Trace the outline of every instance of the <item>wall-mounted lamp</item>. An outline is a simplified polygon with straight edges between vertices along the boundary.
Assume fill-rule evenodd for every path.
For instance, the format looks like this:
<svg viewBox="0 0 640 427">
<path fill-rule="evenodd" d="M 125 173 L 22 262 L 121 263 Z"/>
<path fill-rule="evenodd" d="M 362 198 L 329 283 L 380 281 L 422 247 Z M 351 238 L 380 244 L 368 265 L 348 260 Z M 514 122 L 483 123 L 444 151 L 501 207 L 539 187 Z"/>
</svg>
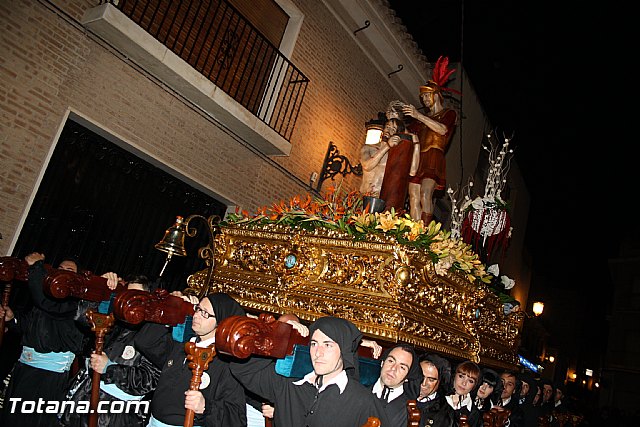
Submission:
<svg viewBox="0 0 640 427">
<path fill-rule="evenodd" d="M 366 136 L 365 145 L 373 145 L 379 143 L 381 139 L 384 126 L 386 121 L 386 117 L 384 113 L 378 111 L 378 117 L 365 122 Z"/>
<path fill-rule="evenodd" d="M 193 238 L 197 233 L 196 228 L 189 228 L 190 222 L 195 219 L 203 220 L 206 224 L 209 235 L 208 245 L 200 248 L 197 255 L 204 260 L 208 270 L 206 285 L 199 292 L 198 297 L 201 298 L 208 292 L 208 288 L 212 275 L 214 264 L 214 258 L 215 236 L 219 231 L 218 225 L 220 221 L 220 217 L 214 214 L 208 218 L 198 214 L 193 214 L 188 217 L 184 221 L 182 216 L 177 216 L 175 222 L 170 228 L 166 230 L 165 234 L 161 241 L 156 244 L 154 248 L 167 253 L 167 258 L 160 274 L 160 278 L 173 255 L 182 256 L 186 256 L 187 254 L 184 244 L 185 235 Z"/>
<path fill-rule="evenodd" d="M 544 303 L 538 301 L 533 303 L 533 312 L 535 316 L 539 316 L 543 313 L 544 307 Z"/>
<path fill-rule="evenodd" d="M 316 189 L 316 190 L 320 191 L 324 180 L 328 178 L 334 179 L 336 175 L 341 174 L 343 177 L 352 173 L 357 176 L 362 176 L 362 168 L 361 163 L 353 166 L 347 157 L 340 154 L 336 145 L 330 141 Z"/>
</svg>

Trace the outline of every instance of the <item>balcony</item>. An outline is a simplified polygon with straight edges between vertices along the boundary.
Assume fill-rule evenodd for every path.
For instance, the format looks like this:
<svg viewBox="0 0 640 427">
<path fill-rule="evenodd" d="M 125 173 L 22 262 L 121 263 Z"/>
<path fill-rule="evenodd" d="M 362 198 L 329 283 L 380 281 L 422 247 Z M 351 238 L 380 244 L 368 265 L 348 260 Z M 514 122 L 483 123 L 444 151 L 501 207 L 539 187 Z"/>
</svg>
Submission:
<svg viewBox="0 0 640 427">
<path fill-rule="evenodd" d="M 240 14 L 224 0 L 209 0 L 182 2 L 169 2 L 157 0 L 111 0 L 87 11 L 81 20 L 84 26 L 107 41 L 130 59 L 202 109 L 266 155 L 289 155 L 291 148 L 290 140 L 309 80 Z"/>
</svg>

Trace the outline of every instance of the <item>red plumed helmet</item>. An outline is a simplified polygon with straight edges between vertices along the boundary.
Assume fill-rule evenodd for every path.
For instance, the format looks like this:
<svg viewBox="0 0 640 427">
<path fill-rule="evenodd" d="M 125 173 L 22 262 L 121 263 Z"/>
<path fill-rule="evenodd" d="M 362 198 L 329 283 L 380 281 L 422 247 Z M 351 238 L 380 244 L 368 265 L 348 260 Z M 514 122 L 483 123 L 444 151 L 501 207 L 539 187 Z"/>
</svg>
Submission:
<svg viewBox="0 0 640 427">
<path fill-rule="evenodd" d="M 448 69 L 449 63 L 448 57 L 440 56 L 436 62 L 432 71 L 432 78 L 424 86 L 420 86 L 420 93 L 429 92 L 438 92 L 442 90 L 451 92 L 461 94 L 459 91 L 445 87 L 452 74 L 457 70 L 455 69 Z"/>
</svg>

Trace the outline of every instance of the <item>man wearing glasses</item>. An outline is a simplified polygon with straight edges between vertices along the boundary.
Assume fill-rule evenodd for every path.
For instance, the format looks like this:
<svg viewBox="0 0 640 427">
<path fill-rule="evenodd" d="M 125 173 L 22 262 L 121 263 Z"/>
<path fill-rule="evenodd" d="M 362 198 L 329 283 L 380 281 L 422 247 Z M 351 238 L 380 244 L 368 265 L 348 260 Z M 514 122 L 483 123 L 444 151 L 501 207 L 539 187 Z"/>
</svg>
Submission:
<svg viewBox="0 0 640 427">
<path fill-rule="evenodd" d="M 151 417 L 148 427 L 183 426 L 186 409 L 195 411 L 194 426 L 211 427 L 225 427 L 246 426 L 246 405 L 244 389 L 231 374 L 228 363 L 222 355 L 217 354 L 203 374 L 199 391 L 189 390 L 192 373 L 188 366 L 183 343 L 173 340 L 170 329 L 162 325 L 147 323 L 136 337 L 136 347 L 155 364 L 162 369 L 151 404 Z M 192 329 L 196 336 L 191 339 L 199 347 L 207 347 L 215 342 L 215 334 L 218 323 L 230 316 L 245 315 L 244 311 L 236 301 L 225 293 L 215 293 L 207 296 L 198 302 L 196 297 L 181 296 L 186 300 L 196 303 L 192 324 Z"/>
</svg>

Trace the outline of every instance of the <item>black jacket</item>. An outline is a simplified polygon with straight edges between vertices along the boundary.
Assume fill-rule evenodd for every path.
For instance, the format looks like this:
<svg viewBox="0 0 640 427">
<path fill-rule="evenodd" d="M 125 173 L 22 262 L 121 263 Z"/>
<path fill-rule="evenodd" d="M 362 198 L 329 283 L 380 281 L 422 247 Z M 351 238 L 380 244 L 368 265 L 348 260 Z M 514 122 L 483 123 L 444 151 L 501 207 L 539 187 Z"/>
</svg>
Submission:
<svg viewBox="0 0 640 427">
<path fill-rule="evenodd" d="M 135 349 L 134 340 L 137 330 L 126 327 L 120 323 L 116 323 L 115 328 L 106 336 L 103 350 L 113 364 L 108 366 L 106 370 L 101 376 L 101 380 L 106 384 L 116 384 L 119 389 L 133 396 L 145 396 L 152 392 L 156 387 L 160 372 L 148 359 Z M 149 414 L 145 412 L 146 406 L 139 406 L 137 411 L 124 411 L 120 413 L 100 413 L 98 419 L 98 427 L 132 427 L 145 425 Z M 91 397 L 92 379 L 92 371 L 83 368 L 78 372 L 70 390 L 75 392 L 67 399 L 75 401 L 89 401 Z M 61 424 L 66 426 L 85 427 L 89 424 L 87 414 L 71 413 L 67 411 L 61 416 Z M 120 400 L 100 389 L 99 401 L 114 401 Z"/>
<path fill-rule="evenodd" d="M 185 391 L 189 389 L 192 373 L 189 367 L 183 343 L 174 341 L 168 328 L 162 325 L 148 323 L 144 325 L 140 332 L 136 335 L 135 345 L 141 352 L 158 366 L 162 368 L 158 383 L 151 402 L 151 412 L 153 417 L 168 424 L 177 425 L 183 425 L 185 413 L 184 403 L 185 399 Z M 244 389 L 240 384 L 230 373 L 228 362 L 217 354 L 209 364 L 206 373 L 209 381 L 206 387 L 200 389 L 205 398 L 205 414 L 195 414 L 194 425 L 202 425 L 208 427 L 246 427 L 246 403 Z"/>
<path fill-rule="evenodd" d="M 383 426 L 392 425 L 387 422 L 384 410 L 379 400 L 371 391 L 354 379 L 350 377 L 343 393 L 341 393 L 337 385 L 332 384 L 319 393 L 314 385 L 307 382 L 300 385 L 293 384 L 297 379 L 283 377 L 275 372 L 275 364 L 272 360 L 254 356 L 242 363 L 231 362 L 231 371 L 249 390 L 265 398 L 274 403 L 274 425 L 281 427 L 349 427 L 360 426 L 366 423 L 368 418 L 372 416 L 379 418 Z"/>
</svg>

